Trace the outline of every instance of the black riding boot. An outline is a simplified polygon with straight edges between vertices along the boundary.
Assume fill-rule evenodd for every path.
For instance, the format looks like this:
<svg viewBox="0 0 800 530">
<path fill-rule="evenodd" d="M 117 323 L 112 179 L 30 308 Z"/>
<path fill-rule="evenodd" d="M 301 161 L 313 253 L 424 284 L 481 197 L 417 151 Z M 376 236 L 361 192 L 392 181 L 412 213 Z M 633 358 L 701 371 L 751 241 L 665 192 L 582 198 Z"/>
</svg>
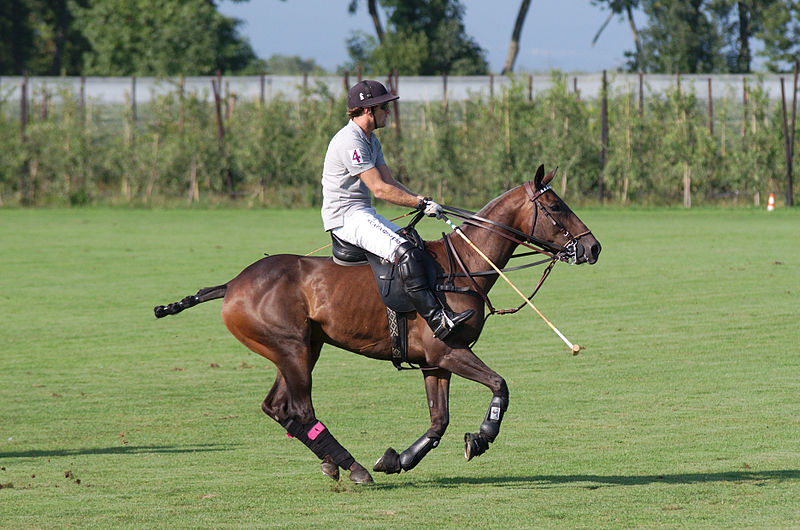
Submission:
<svg viewBox="0 0 800 530">
<path fill-rule="evenodd" d="M 474 313 L 473 308 L 458 314 L 442 306 L 429 287 L 423 259 L 422 251 L 410 242 L 405 242 L 399 246 L 395 254 L 398 259 L 398 268 L 406 290 L 416 310 L 428 323 L 436 338 L 442 340 L 447 337 L 454 328 L 471 317 Z"/>
</svg>

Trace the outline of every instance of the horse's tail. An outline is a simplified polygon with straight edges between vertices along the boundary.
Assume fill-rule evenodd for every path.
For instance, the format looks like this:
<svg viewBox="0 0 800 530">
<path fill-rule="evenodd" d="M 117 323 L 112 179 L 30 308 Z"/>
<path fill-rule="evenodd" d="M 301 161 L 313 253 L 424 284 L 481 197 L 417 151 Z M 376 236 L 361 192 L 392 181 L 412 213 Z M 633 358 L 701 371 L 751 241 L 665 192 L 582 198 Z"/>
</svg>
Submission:
<svg viewBox="0 0 800 530">
<path fill-rule="evenodd" d="M 203 302 L 224 297 L 226 294 L 228 283 L 220 285 L 201 289 L 194 295 L 188 296 L 179 301 L 165 306 L 161 305 L 154 308 L 155 318 L 161 318 L 170 315 L 176 314 L 184 310 Z"/>
</svg>

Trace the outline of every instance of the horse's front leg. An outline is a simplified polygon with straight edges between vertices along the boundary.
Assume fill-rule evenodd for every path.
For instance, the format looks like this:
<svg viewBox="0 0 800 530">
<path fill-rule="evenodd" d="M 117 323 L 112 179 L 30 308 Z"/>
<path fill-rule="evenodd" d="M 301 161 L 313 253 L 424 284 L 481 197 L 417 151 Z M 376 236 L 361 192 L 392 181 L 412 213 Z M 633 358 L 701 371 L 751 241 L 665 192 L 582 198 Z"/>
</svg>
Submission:
<svg viewBox="0 0 800 530">
<path fill-rule="evenodd" d="M 506 382 L 502 377 L 487 366 L 468 348 L 451 349 L 439 362 L 439 367 L 466 378 L 483 384 L 493 391 L 493 398 L 478 433 L 465 433 L 465 458 L 469 460 L 486 452 L 499 433 L 501 422 L 509 404 L 509 392 Z"/>
<path fill-rule="evenodd" d="M 408 448 L 399 455 L 391 446 L 376 463 L 373 470 L 389 474 L 408 471 L 416 466 L 431 450 L 437 446 L 449 423 L 449 396 L 450 372 L 439 369 L 423 370 L 427 398 L 430 411 L 431 425 L 430 429 Z"/>
</svg>

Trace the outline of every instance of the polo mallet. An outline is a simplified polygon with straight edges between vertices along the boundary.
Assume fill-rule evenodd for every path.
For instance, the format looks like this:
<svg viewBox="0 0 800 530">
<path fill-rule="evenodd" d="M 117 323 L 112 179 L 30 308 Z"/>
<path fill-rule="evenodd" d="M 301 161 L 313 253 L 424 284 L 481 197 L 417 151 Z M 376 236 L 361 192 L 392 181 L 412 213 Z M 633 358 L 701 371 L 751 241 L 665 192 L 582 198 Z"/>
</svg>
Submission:
<svg viewBox="0 0 800 530">
<path fill-rule="evenodd" d="M 473 250 L 475 250 L 512 288 L 544 321 L 562 340 L 570 349 L 573 355 L 577 355 L 582 348 L 579 344 L 574 344 L 567 339 L 534 305 L 507 277 L 469 238 L 463 233 L 459 227 L 454 225 L 443 213 L 441 217 Z"/>
</svg>

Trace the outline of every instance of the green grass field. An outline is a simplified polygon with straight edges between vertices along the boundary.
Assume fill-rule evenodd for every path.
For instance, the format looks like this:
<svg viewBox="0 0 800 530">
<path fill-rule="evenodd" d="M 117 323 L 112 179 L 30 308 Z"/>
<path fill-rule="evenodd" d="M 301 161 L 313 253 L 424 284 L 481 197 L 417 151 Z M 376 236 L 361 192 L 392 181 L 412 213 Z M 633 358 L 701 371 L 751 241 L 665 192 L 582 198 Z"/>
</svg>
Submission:
<svg viewBox="0 0 800 530">
<path fill-rule="evenodd" d="M 800 349 L 798 345 L 800 282 L 800 210 L 579 210 L 604 247 L 599 263 L 592 267 L 558 266 L 534 302 L 567 337 L 587 348 L 575 357 L 531 310 L 491 319 L 474 351 L 508 381 L 512 399 L 499 437 L 486 454 L 468 463 L 463 458 L 463 433 L 477 430 L 492 396 L 484 387 L 458 378 L 452 383 L 450 427 L 441 444 L 413 472 L 388 476 L 376 473 L 373 487 L 337 484 L 320 474 L 317 458 L 261 412 L 259 404 L 273 382 L 274 367 L 233 340 L 220 321 L 218 299 L 164 320 L 155 320 L 151 308 L 228 280 L 264 253 L 307 252 L 327 243 L 317 211 L 65 209 L 0 211 L 0 527 L 468 527 L 800 527 Z M 390 445 L 402 451 L 430 425 L 421 375 L 326 346 L 314 375 L 316 413 L 358 460 L 368 468 Z M 519 304 L 509 287 L 498 284 L 492 294 L 497 307 Z M 523 291 L 532 289 L 539 274 L 521 271 L 511 277 Z M 445 224 L 426 219 L 422 231 L 430 236 L 445 230 Z"/>
</svg>

